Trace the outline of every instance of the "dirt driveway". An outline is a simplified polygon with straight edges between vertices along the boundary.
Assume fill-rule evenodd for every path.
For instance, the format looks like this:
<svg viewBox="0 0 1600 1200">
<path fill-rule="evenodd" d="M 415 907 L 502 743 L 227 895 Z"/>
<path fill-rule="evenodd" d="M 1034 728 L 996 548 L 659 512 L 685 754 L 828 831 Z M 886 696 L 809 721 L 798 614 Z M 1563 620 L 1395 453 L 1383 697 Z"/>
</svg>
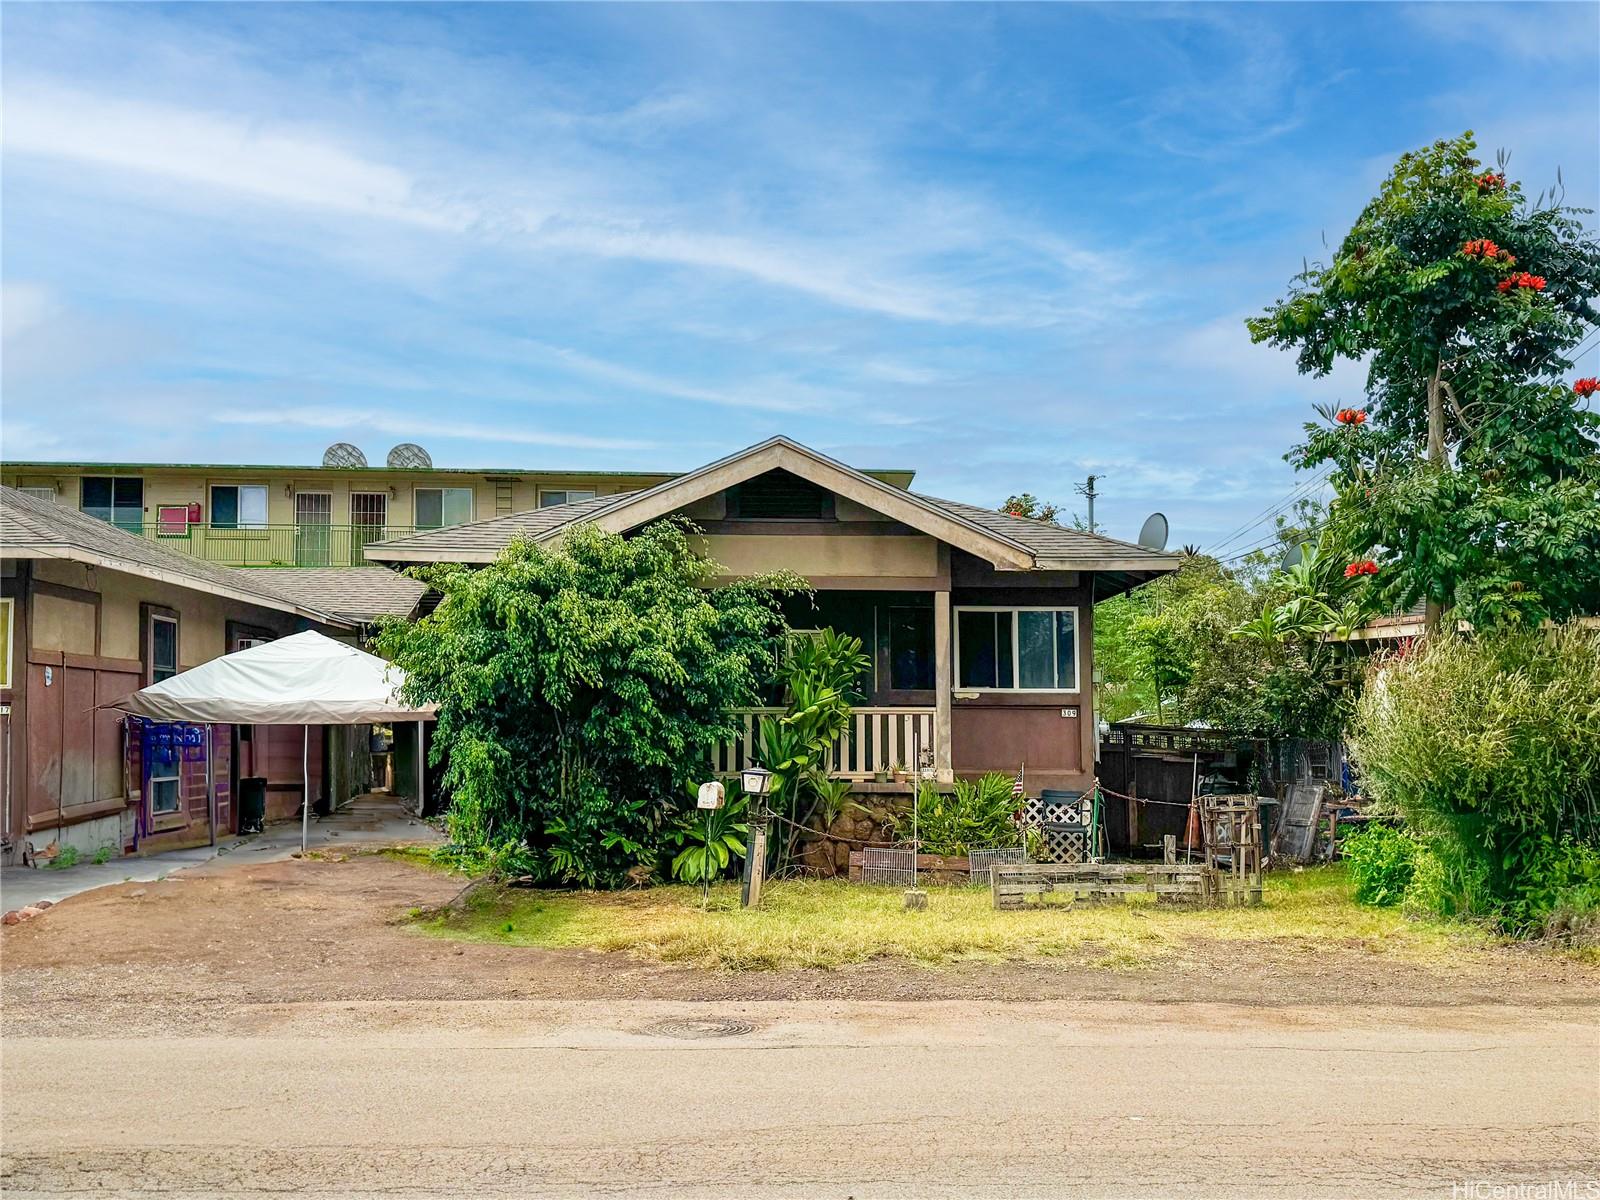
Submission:
<svg viewBox="0 0 1600 1200">
<path fill-rule="evenodd" d="M 1258 955 L 1239 943 L 1200 946 L 1158 970 L 1116 971 L 1070 960 L 932 968 L 883 963 L 829 972 L 710 973 L 605 955 L 430 940 L 397 921 L 410 909 L 447 901 L 461 881 L 376 857 L 340 862 L 294 861 L 113 888 L 72 899 L 3 935 L 4 1045 L 0 1182 L 8 1197 L 90 1190 L 109 1195 L 650 1195 L 655 1196 L 1450 1195 L 1451 1183 L 1580 1181 L 1600 1174 L 1600 975 L 1569 960 L 1507 949 L 1471 955 L 1446 970 L 1386 960 L 1381 946 Z"/>
</svg>

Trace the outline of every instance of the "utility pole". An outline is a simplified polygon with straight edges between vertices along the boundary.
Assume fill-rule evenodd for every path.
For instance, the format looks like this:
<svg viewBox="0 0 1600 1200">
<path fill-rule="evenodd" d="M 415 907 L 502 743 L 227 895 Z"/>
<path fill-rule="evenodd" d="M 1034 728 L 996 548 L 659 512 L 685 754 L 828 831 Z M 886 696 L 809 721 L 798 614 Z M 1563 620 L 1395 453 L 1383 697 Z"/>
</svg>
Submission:
<svg viewBox="0 0 1600 1200">
<path fill-rule="evenodd" d="M 1101 477 L 1090 473 L 1085 484 L 1074 489 L 1087 499 L 1087 520 L 1089 532 L 1093 533 L 1097 531 L 1096 526 L 1094 506 L 1097 493 L 1095 486 L 1097 479 Z"/>
</svg>

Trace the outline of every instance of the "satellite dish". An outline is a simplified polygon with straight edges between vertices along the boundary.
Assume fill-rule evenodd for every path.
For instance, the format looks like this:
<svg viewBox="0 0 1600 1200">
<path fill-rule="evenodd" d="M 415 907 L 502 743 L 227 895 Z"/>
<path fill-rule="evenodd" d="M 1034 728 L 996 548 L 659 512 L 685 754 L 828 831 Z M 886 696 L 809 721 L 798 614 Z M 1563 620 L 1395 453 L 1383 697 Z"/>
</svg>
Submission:
<svg viewBox="0 0 1600 1200">
<path fill-rule="evenodd" d="M 369 465 L 364 454 L 357 446 L 347 442 L 339 442 L 329 446 L 325 451 L 322 462 L 324 467 L 337 468 L 364 468 Z"/>
<path fill-rule="evenodd" d="M 1159 552 L 1165 549 L 1169 533 L 1169 525 L 1166 517 L 1161 512 L 1154 512 L 1145 521 L 1138 536 L 1137 543 L 1142 547 Z"/>
<path fill-rule="evenodd" d="M 431 468 L 433 464 L 429 453 L 422 447 L 414 443 L 401 443 L 389 451 L 387 458 L 387 465 L 392 468 Z"/>
<path fill-rule="evenodd" d="M 1304 560 L 1304 545 L 1297 543 L 1286 550 L 1279 563 L 1280 570 L 1288 571 L 1299 565 Z"/>
</svg>

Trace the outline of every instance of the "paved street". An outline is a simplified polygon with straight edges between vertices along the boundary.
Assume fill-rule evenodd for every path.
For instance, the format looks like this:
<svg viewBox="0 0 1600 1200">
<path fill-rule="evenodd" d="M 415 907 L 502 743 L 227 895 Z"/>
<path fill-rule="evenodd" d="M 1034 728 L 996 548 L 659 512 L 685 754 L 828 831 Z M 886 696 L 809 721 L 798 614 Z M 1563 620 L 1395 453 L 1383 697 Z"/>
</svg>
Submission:
<svg viewBox="0 0 1600 1200">
<path fill-rule="evenodd" d="M 87 1190 L 113 1195 L 540 1196 L 1291 1196 L 1450 1195 L 1452 1181 L 1543 1182 L 1600 1176 L 1600 1010 L 1577 1008 L 1336 1009 L 1122 1003 L 508 1001 L 283 1003 L 262 1009 L 253 1031 L 215 1035 L 7 1039 L 4 1066 L 5 1190 L 8 1198 Z M 749 1023 L 749 1033 L 691 1040 L 665 1035 L 657 1022 L 714 1018 Z"/>
</svg>

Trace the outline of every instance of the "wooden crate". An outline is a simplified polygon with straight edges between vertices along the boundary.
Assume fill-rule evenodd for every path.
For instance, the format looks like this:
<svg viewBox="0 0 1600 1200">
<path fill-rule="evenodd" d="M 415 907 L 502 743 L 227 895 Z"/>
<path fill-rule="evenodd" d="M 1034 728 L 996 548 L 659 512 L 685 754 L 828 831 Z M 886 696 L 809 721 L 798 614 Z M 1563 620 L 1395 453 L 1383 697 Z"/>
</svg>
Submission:
<svg viewBox="0 0 1600 1200">
<path fill-rule="evenodd" d="M 1138 863 L 1103 864 L 995 864 L 992 868 L 992 899 L 996 909 L 1024 908 L 1031 896 L 1036 904 L 1045 904 L 1049 895 L 1061 896 L 1067 905 L 1081 901 L 1096 902 L 1131 895 L 1154 895 L 1160 903 L 1215 904 L 1218 893 L 1218 877 L 1215 871 L 1200 864 Z"/>
</svg>

